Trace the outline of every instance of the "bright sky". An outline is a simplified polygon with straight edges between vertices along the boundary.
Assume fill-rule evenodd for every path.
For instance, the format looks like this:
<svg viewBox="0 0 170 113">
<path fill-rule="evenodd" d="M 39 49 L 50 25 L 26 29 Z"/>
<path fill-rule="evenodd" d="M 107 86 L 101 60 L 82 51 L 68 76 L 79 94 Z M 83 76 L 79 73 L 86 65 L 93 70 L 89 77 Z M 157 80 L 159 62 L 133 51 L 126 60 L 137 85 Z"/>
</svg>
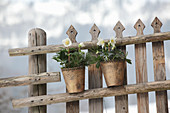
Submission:
<svg viewBox="0 0 170 113">
<path fill-rule="evenodd" d="M 59 1 L 53 0 L 28 0 L 24 1 L 14 0 L 9 2 L 8 0 L 1 0 L 1 4 L 4 8 L 0 12 L 0 23 L 2 28 L 11 27 L 13 32 L 7 35 L 2 32 L 0 36 L 5 38 L 0 38 L 0 42 L 0 46 L 6 46 L 10 45 L 13 47 L 18 47 L 18 45 L 26 45 L 27 43 L 22 37 L 22 41 L 18 42 L 17 40 L 19 36 L 15 33 L 16 27 L 25 24 L 30 23 L 29 25 L 25 25 L 23 30 L 26 30 L 26 27 L 31 28 L 28 26 L 39 26 L 45 28 L 48 34 L 48 38 L 54 37 L 58 38 L 61 37 L 64 31 L 66 26 L 67 28 L 70 24 L 79 25 L 93 25 L 94 22 L 99 26 L 105 28 L 110 29 L 114 26 L 116 22 L 120 20 L 125 26 L 129 25 L 133 26 L 137 19 L 141 18 L 143 22 L 152 21 L 155 16 L 161 17 L 161 20 L 165 22 L 170 19 L 170 15 L 167 14 L 170 9 L 170 2 L 167 0 L 163 0 L 160 2 L 157 0 L 143 0 L 139 1 L 135 0 L 114 0 L 116 1 L 108 0 L 101 0 L 94 2 L 92 2 L 89 0 L 75 2 L 75 0 L 63 0 L 65 1 L 57 0 Z"/>
</svg>

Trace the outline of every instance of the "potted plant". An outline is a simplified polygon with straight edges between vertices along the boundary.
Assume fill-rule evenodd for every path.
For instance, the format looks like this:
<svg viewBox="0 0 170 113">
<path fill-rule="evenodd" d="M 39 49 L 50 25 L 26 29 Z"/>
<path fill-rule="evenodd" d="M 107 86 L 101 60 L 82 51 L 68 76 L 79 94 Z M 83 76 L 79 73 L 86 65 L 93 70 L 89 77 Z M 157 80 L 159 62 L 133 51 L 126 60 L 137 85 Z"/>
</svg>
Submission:
<svg viewBox="0 0 170 113">
<path fill-rule="evenodd" d="M 92 59 L 91 58 L 90 54 L 86 53 L 85 55 L 85 52 L 81 51 L 81 47 L 85 46 L 83 45 L 85 44 L 81 43 L 78 45 L 78 49 L 74 48 L 67 48 L 72 45 L 71 39 L 67 38 L 66 39 L 62 41 L 62 42 L 66 48 L 67 49 L 63 48 L 58 52 L 57 52 L 55 56 L 53 56 L 53 59 L 60 63 L 62 72 L 66 85 L 66 87 L 69 93 L 76 93 L 84 91 L 85 77 L 85 66 L 86 66 L 92 63 L 90 59 Z"/>
<path fill-rule="evenodd" d="M 127 54 L 123 54 L 125 53 L 120 49 L 115 46 L 115 42 L 116 42 L 114 38 L 111 38 L 110 41 L 111 42 L 105 43 L 103 39 L 99 38 L 98 37 L 98 42 L 97 44 L 98 46 L 96 50 L 97 57 L 96 58 L 96 66 L 98 69 L 100 65 L 101 66 L 102 72 L 104 75 L 105 80 L 108 87 L 111 86 L 116 86 L 123 85 L 124 75 L 125 66 L 125 62 L 127 62 L 131 64 L 131 60 L 126 58 Z"/>
</svg>

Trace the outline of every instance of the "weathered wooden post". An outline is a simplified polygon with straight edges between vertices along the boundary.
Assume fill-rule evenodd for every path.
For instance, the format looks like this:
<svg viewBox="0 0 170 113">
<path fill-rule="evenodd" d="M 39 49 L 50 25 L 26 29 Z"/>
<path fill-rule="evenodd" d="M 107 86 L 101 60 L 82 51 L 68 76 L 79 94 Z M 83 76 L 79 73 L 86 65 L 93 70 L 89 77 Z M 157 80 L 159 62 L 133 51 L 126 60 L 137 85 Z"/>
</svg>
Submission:
<svg viewBox="0 0 170 113">
<path fill-rule="evenodd" d="M 162 81 L 166 80 L 165 64 L 164 47 L 164 42 L 162 41 L 158 41 L 160 42 L 152 42 L 153 57 L 154 71 L 154 77 L 155 81 Z M 167 95 L 167 91 L 156 91 L 156 99 L 157 113 L 168 113 L 168 108 Z M 159 33 L 160 31 L 160 29 L 162 25 L 161 21 L 156 17 L 152 23 L 151 26 L 153 27 L 154 31 L 154 33 Z"/>
<path fill-rule="evenodd" d="M 46 72 L 46 66 L 47 68 L 46 61 L 46 54 L 41 54 L 39 55 L 30 55 L 29 58 L 29 74 L 36 74 L 44 72 Z M 44 30 L 37 28 L 35 29 L 33 29 L 29 31 L 28 36 L 29 40 L 28 38 L 28 46 L 30 47 L 46 45 L 46 34 Z M 46 84 L 43 84 L 39 85 L 30 85 L 29 90 L 29 96 L 31 97 L 35 96 L 46 95 L 47 93 L 46 94 L 47 89 L 46 88 Z M 44 106 L 30 107 L 28 111 L 28 113 L 46 113 L 47 110 L 45 104 Z"/>
<path fill-rule="evenodd" d="M 115 96 L 115 109 L 116 113 L 128 113 L 128 95 L 125 95 L 121 96 Z M 123 25 L 122 25 L 120 21 L 118 21 L 113 30 L 116 32 L 116 37 L 119 39 L 123 37 L 123 34 L 122 33 L 125 29 Z M 124 85 L 127 85 L 127 66 L 125 66 L 124 81 Z M 125 54 L 126 52 L 126 46 L 120 46 L 120 47 Z"/>
<path fill-rule="evenodd" d="M 66 105 L 66 113 L 79 113 L 79 101 L 76 101 L 72 102 L 67 102 Z M 66 33 L 69 37 L 72 42 L 72 43 L 76 43 L 77 42 L 76 39 L 77 32 L 73 26 L 71 25 L 67 31 Z M 66 90 L 67 92 L 67 89 Z"/>
<path fill-rule="evenodd" d="M 96 64 L 92 64 L 88 66 L 88 85 L 89 89 L 100 88 L 102 88 L 103 87 L 102 76 L 101 68 L 97 69 L 96 66 Z M 103 98 L 99 98 L 97 99 L 89 99 L 89 113 L 103 113 Z M 97 42 L 98 39 L 97 39 L 100 32 L 99 28 L 94 24 L 89 32 L 90 32 L 90 33 L 92 37 L 92 42 Z"/>
<path fill-rule="evenodd" d="M 141 43 L 143 44 L 135 44 L 135 54 L 136 76 L 136 81 L 137 85 L 139 83 L 146 83 L 148 82 L 147 73 L 147 65 L 146 50 L 146 43 Z M 138 93 L 137 96 L 138 112 L 139 113 L 149 113 L 149 106 L 148 93 Z M 143 31 L 145 27 L 145 26 L 141 20 L 139 18 L 138 20 L 134 26 L 134 27 L 137 31 L 137 36 L 139 35 L 143 35 Z"/>
</svg>

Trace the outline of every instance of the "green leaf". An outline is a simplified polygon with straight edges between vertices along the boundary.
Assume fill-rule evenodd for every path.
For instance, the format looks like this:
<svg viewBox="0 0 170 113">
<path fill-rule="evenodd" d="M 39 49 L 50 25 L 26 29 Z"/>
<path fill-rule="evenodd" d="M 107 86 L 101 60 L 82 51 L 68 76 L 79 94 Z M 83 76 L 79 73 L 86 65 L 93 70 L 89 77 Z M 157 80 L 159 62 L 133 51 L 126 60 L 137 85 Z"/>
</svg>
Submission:
<svg viewBox="0 0 170 113">
<path fill-rule="evenodd" d="M 96 67 L 99 68 L 100 66 L 100 62 L 97 62 Z"/>
<path fill-rule="evenodd" d="M 126 60 L 129 64 L 133 64 L 132 63 L 130 59 L 126 59 Z"/>
</svg>

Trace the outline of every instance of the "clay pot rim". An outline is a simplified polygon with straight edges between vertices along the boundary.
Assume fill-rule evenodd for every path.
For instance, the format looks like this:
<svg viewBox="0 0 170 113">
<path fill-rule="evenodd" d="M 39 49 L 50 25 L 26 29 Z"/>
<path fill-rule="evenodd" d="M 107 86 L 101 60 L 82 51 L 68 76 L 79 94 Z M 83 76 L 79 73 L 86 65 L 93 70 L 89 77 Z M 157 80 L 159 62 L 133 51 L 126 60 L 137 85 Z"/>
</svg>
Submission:
<svg viewBox="0 0 170 113">
<path fill-rule="evenodd" d="M 100 63 L 106 63 L 119 62 L 125 62 L 125 60 L 112 60 L 110 61 L 103 61 Z"/>
<path fill-rule="evenodd" d="M 78 67 L 68 68 L 63 68 L 60 70 L 64 71 L 75 70 L 77 70 L 82 69 L 86 67 L 84 66 L 80 66 L 82 67 Z"/>
</svg>

